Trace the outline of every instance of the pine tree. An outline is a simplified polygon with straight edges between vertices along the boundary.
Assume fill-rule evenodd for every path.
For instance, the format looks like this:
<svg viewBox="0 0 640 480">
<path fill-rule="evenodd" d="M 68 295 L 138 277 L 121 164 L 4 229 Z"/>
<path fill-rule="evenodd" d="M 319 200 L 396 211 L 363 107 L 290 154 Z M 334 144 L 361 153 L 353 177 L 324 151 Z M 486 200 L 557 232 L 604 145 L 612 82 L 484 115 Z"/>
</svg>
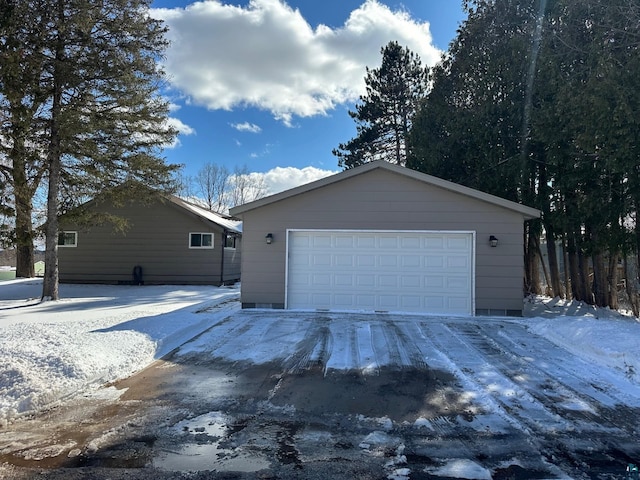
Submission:
<svg viewBox="0 0 640 480">
<path fill-rule="evenodd" d="M 46 58 L 40 54 L 45 44 L 43 18 L 36 15 L 30 17 L 30 11 L 38 6 L 35 2 L 4 1 L 0 3 L 0 56 L 2 63 L 0 70 L 0 119 L 3 133 L 0 137 L 0 180 L 3 184 L 4 193 L 12 198 L 5 205 L 4 214 L 13 218 L 13 229 L 2 233 L 5 240 L 16 247 L 16 277 L 34 277 L 34 235 L 32 222 L 33 198 L 45 172 L 43 157 L 44 145 L 40 142 L 41 136 L 33 135 L 33 129 L 38 111 L 43 105 L 47 97 L 40 85 L 40 73 Z"/>
<path fill-rule="evenodd" d="M 47 219 L 45 225 L 46 250 L 43 298 L 58 299 L 57 239 L 58 235 L 58 215 L 99 192 L 127 181 L 136 181 L 149 187 L 169 188 L 175 166 L 167 165 L 160 156 L 161 147 L 171 142 L 176 132 L 167 126 L 168 104 L 159 94 L 164 76 L 157 63 L 167 45 L 164 25 L 149 16 L 150 0 L 26 0 L 15 3 L 25 7 L 11 10 L 5 44 L 15 36 L 22 44 L 19 53 L 16 64 L 31 81 L 20 90 L 10 83 L 3 83 L 0 95 L 7 99 L 13 94 L 18 99 L 39 98 L 39 106 L 24 117 L 26 147 L 37 146 L 46 156 L 27 156 L 29 171 L 42 171 L 47 181 Z M 9 162 L 14 169 L 22 158 L 8 152 Z M 18 191 L 24 186 L 14 177 L 14 191 Z M 15 120 L 10 116 L 9 123 L 15 127 Z M 37 30 L 27 27 L 36 24 Z M 132 194 L 130 189 L 121 189 Z"/>
<path fill-rule="evenodd" d="M 367 95 L 361 96 L 355 110 L 348 113 L 357 123 L 357 136 L 333 150 L 333 154 L 339 158 L 339 167 L 350 168 L 375 160 L 381 159 L 404 166 L 407 158 L 407 137 L 411 127 L 412 119 L 419 102 L 425 94 L 427 87 L 427 70 L 422 67 L 419 57 L 409 50 L 400 46 L 397 42 L 391 42 L 381 49 L 382 63 L 380 68 L 370 70 L 367 66 L 365 79 Z"/>
</svg>

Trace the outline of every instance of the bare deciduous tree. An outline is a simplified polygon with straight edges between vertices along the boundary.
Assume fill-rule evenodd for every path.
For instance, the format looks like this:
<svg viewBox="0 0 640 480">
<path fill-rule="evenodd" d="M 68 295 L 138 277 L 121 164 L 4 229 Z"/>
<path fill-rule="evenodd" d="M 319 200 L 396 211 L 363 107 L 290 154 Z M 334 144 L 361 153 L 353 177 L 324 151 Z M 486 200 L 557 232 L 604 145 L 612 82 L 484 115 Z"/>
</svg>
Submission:
<svg viewBox="0 0 640 480">
<path fill-rule="evenodd" d="M 259 175 L 250 173 L 245 165 L 241 168 L 236 167 L 233 174 L 230 179 L 230 183 L 229 208 L 256 200 L 265 196 L 267 192 L 267 188 L 263 177 Z"/>
<path fill-rule="evenodd" d="M 213 211 L 220 212 L 224 210 L 225 206 L 225 200 L 229 184 L 230 174 L 227 168 L 210 162 L 208 162 L 199 170 L 194 178 L 197 192 L 205 202 L 208 209 Z"/>
</svg>

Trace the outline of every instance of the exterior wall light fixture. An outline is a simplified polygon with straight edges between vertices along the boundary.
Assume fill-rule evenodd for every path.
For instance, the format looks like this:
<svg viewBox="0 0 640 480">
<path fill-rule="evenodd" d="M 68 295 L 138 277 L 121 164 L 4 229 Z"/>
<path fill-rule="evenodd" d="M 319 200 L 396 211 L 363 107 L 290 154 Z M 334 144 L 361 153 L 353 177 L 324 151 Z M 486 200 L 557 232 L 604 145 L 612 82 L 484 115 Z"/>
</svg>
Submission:
<svg viewBox="0 0 640 480">
<path fill-rule="evenodd" d="M 266 244 L 271 244 L 273 241 L 273 235 L 272 233 L 268 233 L 265 237 Z"/>
<path fill-rule="evenodd" d="M 493 235 L 491 235 L 489 239 L 489 243 L 491 247 L 497 247 L 498 243 L 498 238 Z"/>
</svg>

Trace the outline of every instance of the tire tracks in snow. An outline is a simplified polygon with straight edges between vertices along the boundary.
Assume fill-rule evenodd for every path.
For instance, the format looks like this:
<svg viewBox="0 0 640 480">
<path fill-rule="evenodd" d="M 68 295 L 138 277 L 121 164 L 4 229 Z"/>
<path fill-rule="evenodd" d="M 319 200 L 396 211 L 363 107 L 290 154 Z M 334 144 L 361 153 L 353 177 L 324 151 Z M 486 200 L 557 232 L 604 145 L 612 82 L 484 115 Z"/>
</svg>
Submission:
<svg viewBox="0 0 640 480">
<path fill-rule="evenodd" d="M 476 400 L 481 402 L 483 408 L 498 414 L 509 424 L 516 429 L 528 435 L 544 426 L 549 430 L 565 429 L 566 425 L 557 415 L 547 409 L 518 385 L 510 380 L 497 370 L 494 365 L 485 358 L 461 335 L 455 331 L 455 321 L 438 323 L 426 322 L 421 323 L 421 329 L 440 354 L 446 358 L 445 362 L 449 364 L 451 369 L 471 391 L 482 392 L 482 396 Z"/>
<path fill-rule="evenodd" d="M 457 326 L 458 332 L 464 332 L 470 344 L 489 358 L 492 364 L 512 381 L 517 383 L 539 402 L 551 411 L 575 425 L 576 430 L 592 430 L 596 433 L 606 430 L 619 434 L 632 434 L 638 430 L 638 419 L 640 410 L 622 406 L 626 403 L 611 383 L 603 379 L 604 388 L 599 388 L 594 383 L 601 379 L 601 374 L 594 369 L 592 365 L 574 356 L 569 357 L 572 363 L 568 364 L 566 352 L 559 347 L 543 339 L 539 339 L 540 345 L 528 345 L 524 342 L 535 338 L 531 333 L 519 334 L 524 328 L 518 325 L 501 324 L 498 331 L 490 331 L 491 326 L 466 324 Z M 577 376 L 573 371 L 590 371 L 592 376 L 589 381 Z M 557 372 L 555 376 L 549 372 Z M 544 364 L 544 369 L 538 364 Z M 621 415 L 625 421 L 621 422 Z"/>
<path fill-rule="evenodd" d="M 293 353 L 284 360 L 283 366 L 287 373 L 298 373 L 310 368 L 314 364 L 319 364 L 324 368 L 330 358 L 333 340 L 329 322 L 331 322 L 331 318 L 320 318 L 315 322 L 310 323 L 302 340 L 297 343 Z"/>
</svg>

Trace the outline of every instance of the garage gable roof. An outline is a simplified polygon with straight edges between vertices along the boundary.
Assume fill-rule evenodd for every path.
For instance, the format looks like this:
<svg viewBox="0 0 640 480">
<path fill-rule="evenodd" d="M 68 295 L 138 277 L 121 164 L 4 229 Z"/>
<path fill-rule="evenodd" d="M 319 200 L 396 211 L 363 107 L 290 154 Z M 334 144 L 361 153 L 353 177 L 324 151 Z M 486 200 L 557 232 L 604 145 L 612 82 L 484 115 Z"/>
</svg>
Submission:
<svg viewBox="0 0 640 480">
<path fill-rule="evenodd" d="M 486 193 L 404 167 L 398 166 L 382 160 L 377 160 L 336 174 L 325 178 L 235 207 L 229 210 L 232 216 L 240 216 L 246 212 L 311 191 L 377 169 L 386 170 L 398 174 L 447 190 L 504 208 L 520 213 L 527 219 L 539 218 L 541 214 L 539 210 Z"/>
</svg>

